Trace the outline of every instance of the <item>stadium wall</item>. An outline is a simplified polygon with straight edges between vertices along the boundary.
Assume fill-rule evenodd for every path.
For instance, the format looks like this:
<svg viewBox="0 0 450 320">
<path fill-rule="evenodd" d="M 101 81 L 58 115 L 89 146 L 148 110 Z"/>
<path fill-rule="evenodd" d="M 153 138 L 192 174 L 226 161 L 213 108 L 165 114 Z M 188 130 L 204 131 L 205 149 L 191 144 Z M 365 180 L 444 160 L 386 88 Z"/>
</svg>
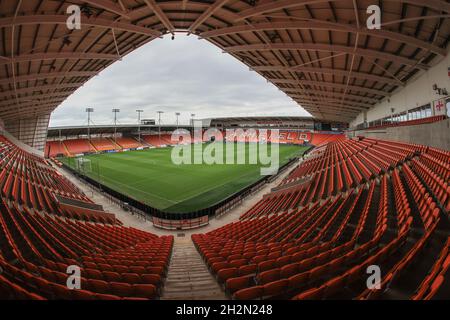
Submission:
<svg viewBox="0 0 450 320">
<path fill-rule="evenodd" d="M 366 111 L 360 113 L 350 124 L 351 129 L 362 123 L 373 121 L 419 107 L 430 104 L 434 113 L 433 107 L 435 103 L 444 97 L 437 94 L 432 87 L 434 83 L 440 88 L 446 88 L 450 93 L 450 78 L 449 74 L 450 60 L 450 55 L 447 55 L 445 58 L 424 73 L 414 78 L 403 88 L 399 89 L 399 91 L 384 99 L 378 104 Z M 443 108 L 442 113 L 445 114 L 445 108 Z M 394 108 L 393 113 L 391 108 Z"/>
<path fill-rule="evenodd" d="M 39 150 L 34 148 L 27 144 L 26 144 L 18 139 L 3 128 L 0 127 L 0 134 L 6 137 L 7 139 L 20 148 L 31 154 L 41 157 L 44 157 L 44 151 Z"/>
<path fill-rule="evenodd" d="M 4 123 L 4 127 L 7 132 L 15 138 L 14 144 L 18 144 L 18 140 L 23 143 L 19 146 L 25 149 L 29 152 L 35 153 L 22 146 L 25 144 L 32 148 L 37 150 L 42 151 L 42 157 L 45 146 L 47 137 L 47 130 L 50 118 L 50 114 L 46 114 L 38 116 L 22 119 L 15 121 L 9 121 Z"/>
<path fill-rule="evenodd" d="M 437 122 L 426 124 L 407 126 L 391 127 L 387 128 L 373 129 L 358 130 L 347 132 L 347 136 L 350 137 L 362 136 L 372 138 L 387 140 L 400 141 L 409 143 L 422 144 L 428 146 L 440 148 L 446 150 L 450 150 L 450 119 L 445 119 L 445 120 Z"/>
</svg>

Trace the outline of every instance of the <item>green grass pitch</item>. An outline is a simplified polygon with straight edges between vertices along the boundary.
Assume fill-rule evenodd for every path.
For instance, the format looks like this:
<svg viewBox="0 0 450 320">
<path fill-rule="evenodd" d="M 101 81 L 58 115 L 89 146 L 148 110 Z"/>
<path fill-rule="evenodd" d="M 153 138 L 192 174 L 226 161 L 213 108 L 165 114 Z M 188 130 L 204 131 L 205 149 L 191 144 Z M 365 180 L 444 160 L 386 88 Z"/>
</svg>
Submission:
<svg viewBox="0 0 450 320">
<path fill-rule="evenodd" d="M 171 153 L 172 147 L 161 148 L 117 153 L 110 153 L 90 155 L 83 157 L 91 160 L 90 171 L 85 173 L 93 179 L 125 195 L 166 212 L 179 213 L 189 212 L 206 208 L 217 203 L 260 179 L 260 164 L 246 164 L 242 165 L 236 164 L 192 164 L 174 165 L 171 160 Z M 301 155 L 306 151 L 308 147 L 288 145 L 279 145 L 279 156 L 280 166 L 293 157 Z M 75 159 L 64 158 L 63 162 L 73 167 L 75 166 Z M 245 144 L 246 159 L 248 159 L 249 145 Z M 235 144 L 235 159 L 237 156 L 237 144 Z"/>
</svg>

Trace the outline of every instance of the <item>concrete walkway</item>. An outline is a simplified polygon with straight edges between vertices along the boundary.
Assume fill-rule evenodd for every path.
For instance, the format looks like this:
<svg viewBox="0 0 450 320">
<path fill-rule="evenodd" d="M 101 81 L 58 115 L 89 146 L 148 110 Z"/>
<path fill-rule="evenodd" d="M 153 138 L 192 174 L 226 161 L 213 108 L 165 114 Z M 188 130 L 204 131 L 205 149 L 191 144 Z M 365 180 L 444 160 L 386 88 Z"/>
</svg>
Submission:
<svg viewBox="0 0 450 320">
<path fill-rule="evenodd" d="M 191 239 L 182 237 L 184 238 L 175 238 L 174 247 L 170 264 L 161 297 L 162 300 L 217 300 L 223 300 L 228 299 L 216 280 L 212 275 L 196 249 Z"/>
</svg>

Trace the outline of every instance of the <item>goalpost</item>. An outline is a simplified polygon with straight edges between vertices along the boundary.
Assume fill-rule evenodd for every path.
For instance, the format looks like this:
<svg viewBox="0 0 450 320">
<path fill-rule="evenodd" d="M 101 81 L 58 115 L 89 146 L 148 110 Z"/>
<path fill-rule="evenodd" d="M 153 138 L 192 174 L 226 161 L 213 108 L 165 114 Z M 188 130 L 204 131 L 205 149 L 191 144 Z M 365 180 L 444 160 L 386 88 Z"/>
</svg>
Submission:
<svg viewBox="0 0 450 320">
<path fill-rule="evenodd" d="M 83 157 L 77 157 L 75 163 L 75 167 L 77 171 L 84 174 L 91 173 L 92 171 L 91 160 Z"/>
</svg>

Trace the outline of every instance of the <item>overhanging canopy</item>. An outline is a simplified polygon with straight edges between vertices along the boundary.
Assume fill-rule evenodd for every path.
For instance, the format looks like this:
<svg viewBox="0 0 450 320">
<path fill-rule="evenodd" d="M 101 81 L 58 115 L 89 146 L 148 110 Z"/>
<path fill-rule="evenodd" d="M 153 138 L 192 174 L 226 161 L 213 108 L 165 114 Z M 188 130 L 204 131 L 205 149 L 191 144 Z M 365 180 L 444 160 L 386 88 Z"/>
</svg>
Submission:
<svg viewBox="0 0 450 320">
<path fill-rule="evenodd" d="M 53 0 L 0 0 L 0 118 L 6 122 L 48 114 L 77 89 L 108 66 L 137 48 L 162 35 L 179 31 L 194 34 L 214 44 L 244 63 L 287 94 L 318 119 L 348 122 L 397 89 L 402 87 L 414 75 L 427 69 L 445 55 L 450 32 L 449 16 L 450 3 L 442 0 L 277 0 L 186 0 L 172 1 L 138 0 L 57 1 Z M 368 30 L 366 26 L 367 6 L 377 4 L 383 13 L 381 30 Z M 68 5 L 78 4 L 81 9 L 81 30 L 69 30 L 66 25 Z"/>
</svg>

